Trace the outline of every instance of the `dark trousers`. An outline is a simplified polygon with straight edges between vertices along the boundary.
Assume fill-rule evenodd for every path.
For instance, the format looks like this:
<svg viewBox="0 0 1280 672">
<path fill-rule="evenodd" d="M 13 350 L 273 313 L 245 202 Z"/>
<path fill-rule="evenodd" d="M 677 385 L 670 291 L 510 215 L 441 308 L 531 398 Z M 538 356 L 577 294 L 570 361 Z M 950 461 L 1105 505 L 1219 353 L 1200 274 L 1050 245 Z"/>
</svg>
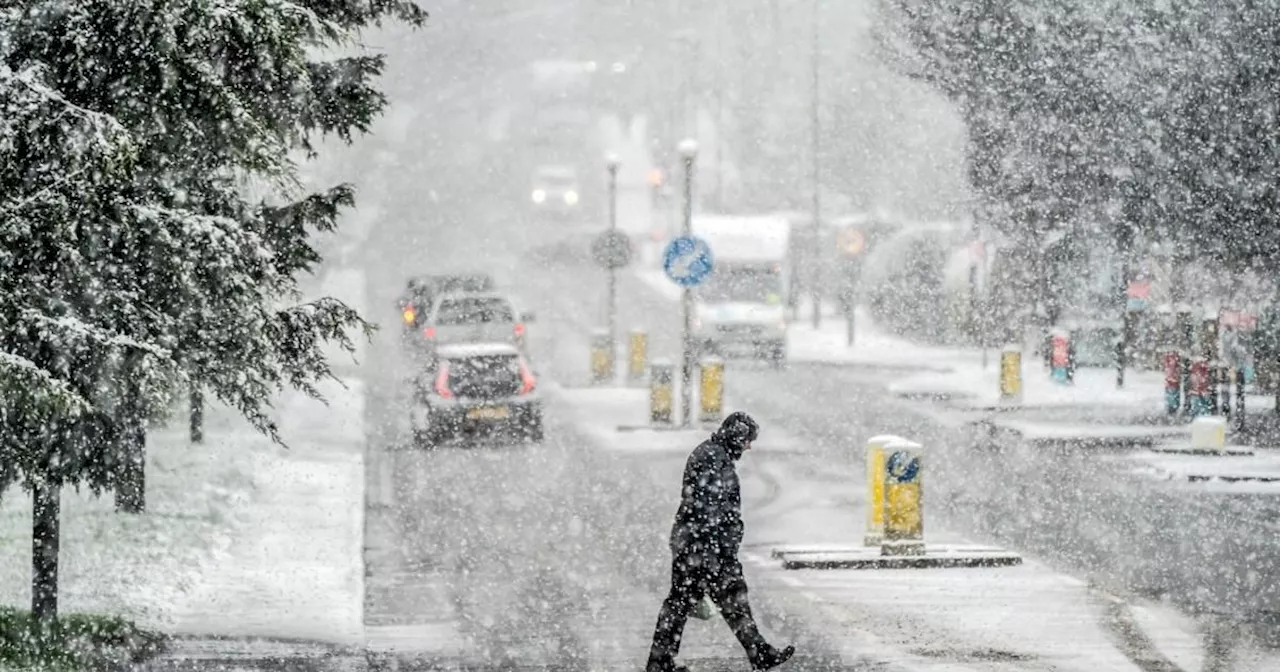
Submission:
<svg viewBox="0 0 1280 672">
<path fill-rule="evenodd" d="M 755 661 L 766 644 L 752 616 L 748 600 L 748 591 L 741 565 L 736 559 L 724 560 L 678 554 L 673 559 L 671 589 L 661 608 L 654 634 L 649 661 L 650 666 L 670 663 L 678 653 L 684 628 L 691 613 L 703 596 L 710 596 L 745 650 L 749 660 Z"/>
</svg>

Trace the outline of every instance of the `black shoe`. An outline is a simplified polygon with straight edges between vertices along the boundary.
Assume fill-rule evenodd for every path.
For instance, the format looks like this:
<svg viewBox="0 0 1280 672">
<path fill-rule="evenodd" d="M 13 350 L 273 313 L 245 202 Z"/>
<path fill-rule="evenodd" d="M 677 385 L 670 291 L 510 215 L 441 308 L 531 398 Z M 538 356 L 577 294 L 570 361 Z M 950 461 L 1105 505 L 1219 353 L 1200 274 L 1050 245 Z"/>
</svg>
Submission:
<svg viewBox="0 0 1280 672">
<path fill-rule="evenodd" d="M 766 645 L 760 652 L 755 660 L 751 662 L 753 671 L 758 672 L 771 669 L 783 664 L 791 658 L 795 651 L 794 646 L 789 645 L 782 649 L 777 649 L 771 646 Z"/>
<path fill-rule="evenodd" d="M 646 672 L 689 672 L 689 668 L 683 665 L 680 665 L 671 660 L 665 661 L 656 661 L 650 660 L 646 667 Z"/>
</svg>

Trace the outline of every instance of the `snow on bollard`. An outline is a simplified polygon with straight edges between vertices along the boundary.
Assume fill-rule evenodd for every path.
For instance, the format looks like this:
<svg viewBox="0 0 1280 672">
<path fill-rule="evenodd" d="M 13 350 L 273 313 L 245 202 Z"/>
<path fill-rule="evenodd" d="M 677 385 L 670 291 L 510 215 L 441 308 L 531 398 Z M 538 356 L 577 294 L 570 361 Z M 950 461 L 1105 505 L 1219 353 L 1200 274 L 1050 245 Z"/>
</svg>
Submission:
<svg viewBox="0 0 1280 672">
<path fill-rule="evenodd" d="M 1224 418 L 1217 416 L 1202 416 L 1194 419 L 1191 424 L 1191 446 L 1193 451 L 1201 451 L 1223 453 L 1227 450 L 1225 437 L 1227 424 Z"/>
<path fill-rule="evenodd" d="M 890 442 L 903 440 L 895 435 L 878 435 L 868 440 L 864 448 L 867 486 L 867 505 L 866 528 L 863 545 L 870 547 L 878 547 L 884 539 L 884 513 L 885 459 L 885 445 Z"/>
</svg>

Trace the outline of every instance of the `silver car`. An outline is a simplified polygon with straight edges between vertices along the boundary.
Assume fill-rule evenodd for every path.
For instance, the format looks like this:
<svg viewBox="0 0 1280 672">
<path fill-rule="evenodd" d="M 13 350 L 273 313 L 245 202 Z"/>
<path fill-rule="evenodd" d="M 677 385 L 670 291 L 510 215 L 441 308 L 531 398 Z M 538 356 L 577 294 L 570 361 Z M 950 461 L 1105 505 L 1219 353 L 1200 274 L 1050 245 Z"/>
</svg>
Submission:
<svg viewBox="0 0 1280 672">
<path fill-rule="evenodd" d="M 440 295 L 433 304 L 421 332 L 429 353 L 434 353 L 439 347 L 454 344 L 477 343 L 510 343 L 520 351 L 525 353 L 527 325 L 535 319 L 533 313 L 520 311 L 512 300 L 503 294 L 491 292 L 454 292 Z"/>
</svg>

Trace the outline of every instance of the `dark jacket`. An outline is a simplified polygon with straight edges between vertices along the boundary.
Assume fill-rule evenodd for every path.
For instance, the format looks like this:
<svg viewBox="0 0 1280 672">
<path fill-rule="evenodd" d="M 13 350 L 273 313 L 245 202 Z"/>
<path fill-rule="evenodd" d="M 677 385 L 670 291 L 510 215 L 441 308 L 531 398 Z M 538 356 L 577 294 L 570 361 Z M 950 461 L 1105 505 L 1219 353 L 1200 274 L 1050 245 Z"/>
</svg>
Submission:
<svg viewBox="0 0 1280 672">
<path fill-rule="evenodd" d="M 741 510 L 740 485 L 735 463 L 742 453 L 714 436 L 696 447 L 687 461 L 683 478 L 682 499 L 675 518 L 670 541 L 672 553 L 678 556 L 697 556 L 735 562 L 744 532 Z"/>
</svg>

